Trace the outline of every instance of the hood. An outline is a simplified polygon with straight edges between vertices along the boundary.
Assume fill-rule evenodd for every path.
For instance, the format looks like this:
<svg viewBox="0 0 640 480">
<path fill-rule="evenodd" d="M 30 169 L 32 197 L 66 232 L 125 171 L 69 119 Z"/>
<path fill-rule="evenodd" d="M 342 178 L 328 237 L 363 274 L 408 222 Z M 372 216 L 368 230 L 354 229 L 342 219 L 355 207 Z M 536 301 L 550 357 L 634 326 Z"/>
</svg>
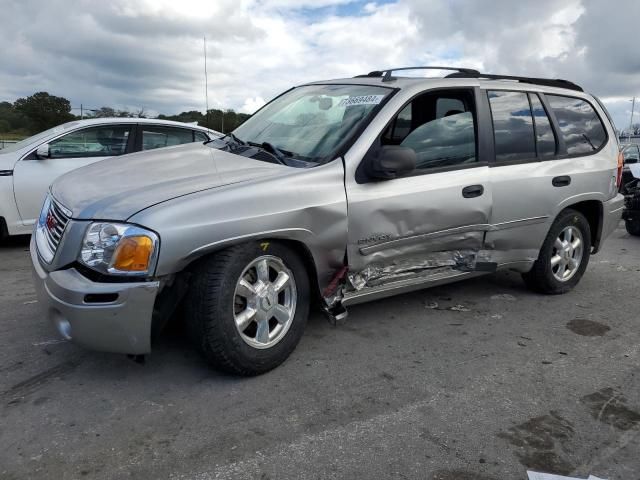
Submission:
<svg viewBox="0 0 640 480">
<path fill-rule="evenodd" d="M 284 173 L 292 168 L 257 160 L 214 149 L 199 143 L 190 144 L 131 154 L 98 162 L 71 172 L 57 179 L 51 187 L 52 195 L 72 212 L 72 217 L 77 219 L 125 220 L 145 208 L 181 196 L 226 185 Z"/>
<path fill-rule="evenodd" d="M 22 150 L 16 151 L 10 150 L 12 151 L 4 151 L 4 149 L 0 149 L 0 171 L 12 171 L 19 158 L 23 154 Z"/>
</svg>

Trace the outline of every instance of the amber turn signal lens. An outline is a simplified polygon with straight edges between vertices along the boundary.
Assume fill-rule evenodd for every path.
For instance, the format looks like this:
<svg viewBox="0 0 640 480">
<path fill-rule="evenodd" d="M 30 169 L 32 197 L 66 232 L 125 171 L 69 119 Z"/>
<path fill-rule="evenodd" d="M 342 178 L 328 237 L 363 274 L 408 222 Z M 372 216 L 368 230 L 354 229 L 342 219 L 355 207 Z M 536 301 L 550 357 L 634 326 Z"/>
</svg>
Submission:
<svg viewBox="0 0 640 480">
<path fill-rule="evenodd" d="M 153 250 L 153 242 L 149 237 L 143 236 L 132 236 L 123 238 L 116 249 L 113 257 L 112 268 L 122 271 L 129 271 L 136 272 L 147 271 Z"/>
</svg>

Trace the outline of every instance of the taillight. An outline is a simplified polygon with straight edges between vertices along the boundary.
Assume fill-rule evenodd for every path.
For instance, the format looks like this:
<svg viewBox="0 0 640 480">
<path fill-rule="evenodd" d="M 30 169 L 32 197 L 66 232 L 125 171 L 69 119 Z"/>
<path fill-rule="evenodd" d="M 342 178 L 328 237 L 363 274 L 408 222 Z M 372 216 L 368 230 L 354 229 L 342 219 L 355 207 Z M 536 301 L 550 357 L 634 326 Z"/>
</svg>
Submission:
<svg viewBox="0 0 640 480">
<path fill-rule="evenodd" d="M 621 186 L 623 169 L 624 165 L 624 157 L 622 152 L 619 152 L 618 157 L 617 176 L 616 181 L 618 189 Z"/>
</svg>

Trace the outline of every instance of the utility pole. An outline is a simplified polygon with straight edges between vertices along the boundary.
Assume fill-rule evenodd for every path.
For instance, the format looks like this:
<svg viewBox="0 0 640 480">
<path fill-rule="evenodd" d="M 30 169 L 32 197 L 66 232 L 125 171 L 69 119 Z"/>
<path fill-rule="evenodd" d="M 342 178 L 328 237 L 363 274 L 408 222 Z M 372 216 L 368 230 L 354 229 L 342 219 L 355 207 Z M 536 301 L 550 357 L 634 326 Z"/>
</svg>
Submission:
<svg viewBox="0 0 640 480">
<path fill-rule="evenodd" d="M 209 119 L 208 96 L 208 87 L 207 66 L 207 62 L 206 39 L 206 35 L 203 36 L 204 54 L 204 63 L 205 85 L 205 92 L 206 114 L 206 118 L 207 128 L 209 128 Z"/>
<path fill-rule="evenodd" d="M 632 107 L 630 121 L 629 132 L 629 136 L 631 135 L 633 127 L 633 120 L 635 104 L 636 97 L 634 96 L 632 100 Z"/>
<path fill-rule="evenodd" d="M 83 113 L 83 105 L 81 102 L 81 108 L 80 106 L 81 114 L 81 118 L 82 120 L 84 118 Z"/>
</svg>

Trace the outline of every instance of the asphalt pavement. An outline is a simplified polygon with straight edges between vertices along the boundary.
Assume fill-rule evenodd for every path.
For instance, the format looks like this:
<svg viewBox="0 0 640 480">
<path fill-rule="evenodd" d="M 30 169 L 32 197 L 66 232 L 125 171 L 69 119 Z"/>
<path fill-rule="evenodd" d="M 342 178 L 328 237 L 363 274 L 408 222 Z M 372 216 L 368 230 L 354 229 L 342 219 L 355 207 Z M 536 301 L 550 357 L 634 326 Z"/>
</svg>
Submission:
<svg viewBox="0 0 640 480">
<path fill-rule="evenodd" d="M 506 272 L 352 307 L 346 325 L 332 327 L 320 313 L 314 313 L 299 347 L 284 365 L 265 375 L 251 379 L 226 376 L 210 369 L 192 348 L 177 325 L 164 334 L 143 366 L 122 356 L 89 352 L 62 340 L 43 318 L 32 287 L 27 239 L 14 240 L 0 248 L 0 479 L 310 479 L 526 480 L 527 469 L 586 478 L 590 474 L 613 480 L 640 480 L 640 241 L 619 228 L 592 260 L 579 286 L 567 295 L 548 297 L 528 292 L 517 273 Z"/>
</svg>

